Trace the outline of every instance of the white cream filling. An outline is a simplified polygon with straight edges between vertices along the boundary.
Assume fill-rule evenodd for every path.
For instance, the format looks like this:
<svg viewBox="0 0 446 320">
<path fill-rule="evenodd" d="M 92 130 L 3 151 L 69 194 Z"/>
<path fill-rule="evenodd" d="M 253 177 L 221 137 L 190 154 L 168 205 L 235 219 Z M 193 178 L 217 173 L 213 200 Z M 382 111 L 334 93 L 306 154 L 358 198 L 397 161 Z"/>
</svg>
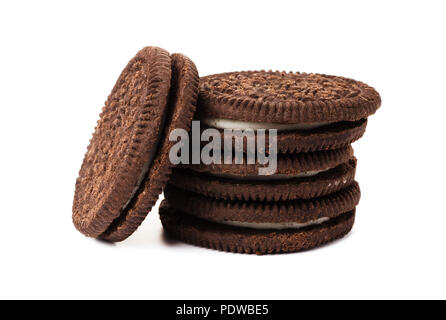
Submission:
<svg viewBox="0 0 446 320">
<path fill-rule="evenodd" d="M 331 169 L 326 169 L 328 170 L 323 170 L 311 171 L 293 174 L 291 175 L 283 174 L 261 175 L 251 174 L 253 175 L 241 175 L 221 173 L 222 174 L 212 173 L 209 174 L 216 176 L 223 178 L 226 178 L 235 180 L 256 181 L 262 181 L 283 180 L 287 180 L 296 178 L 309 177 L 314 176 L 322 172 L 330 170 Z"/>
<path fill-rule="evenodd" d="M 255 130 L 260 129 L 277 129 L 277 131 L 307 130 L 309 130 L 320 127 L 330 124 L 330 122 L 301 123 L 297 124 L 268 123 L 260 122 L 253 122 L 225 119 L 208 117 L 204 117 L 199 120 L 208 126 L 219 129 L 238 129 L 242 130 L 250 128 Z"/>
<path fill-rule="evenodd" d="M 314 220 L 304 223 L 291 222 L 271 223 L 257 223 L 251 222 L 229 221 L 222 221 L 217 223 L 237 227 L 241 227 L 253 229 L 259 229 L 263 230 L 268 229 L 276 230 L 291 229 L 298 229 L 303 228 L 309 226 L 316 225 L 320 224 L 329 220 L 331 218 L 325 217 Z"/>
</svg>

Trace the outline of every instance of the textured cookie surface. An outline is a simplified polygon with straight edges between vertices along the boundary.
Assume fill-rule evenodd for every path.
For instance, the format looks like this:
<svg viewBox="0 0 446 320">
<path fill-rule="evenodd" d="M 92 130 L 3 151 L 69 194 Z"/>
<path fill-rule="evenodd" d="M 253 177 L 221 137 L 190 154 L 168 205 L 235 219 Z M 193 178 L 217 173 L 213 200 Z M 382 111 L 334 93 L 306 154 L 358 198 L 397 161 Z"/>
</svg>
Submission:
<svg viewBox="0 0 446 320">
<path fill-rule="evenodd" d="M 275 223 L 290 222 L 305 223 L 322 218 L 333 218 L 344 212 L 350 211 L 354 209 L 358 203 L 360 198 L 360 190 L 357 183 L 353 182 L 351 185 L 335 193 L 316 198 L 270 202 L 268 201 L 248 201 L 215 199 L 191 192 L 180 189 L 172 185 L 168 185 L 164 190 L 165 197 L 171 207 L 203 219 L 216 222 L 223 221 L 251 222 L 258 223 Z"/>
<path fill-rule="evenodd" d="M 73 207 L 73 222 L 79 231 L 90 237 L 97 237 L 107 229 L 114 219 L 120 215 L 121 210 L 131 197 L 134 189 L 138 184 L 142 172 L 151 152 L 157 145 L 166 107 L 171 78 L 171 60 L 168 53 L 162 49 L 150 47 L 141 50 L 128 64 L 121 74 L 104 106 L 94 133 L 89 145 L 76 183 Z"/>
<path fill-rule="evenodd" d="M 132 234 L 142 222 L 157 200 L 168 180 L 171 172 L 172 165 L 169 159 L 169 151 L 171 147 L 175 142 L 169 141 L 169 134 L 175 129 L 184 129 L 188 131 L 195 111 L 198 92 L 198 72 L 193 62 L 185 56 L 180 54 L 171 54 L 172 64 L 172 81 L 170 91 L 170 95 L 167 108 L 168 112 L 165 123 L 162 127 L 162 134 L 157 151 L 147 174 L 134 198 L 130 204 L 100 237 L 109 241 L 119 241 L 123 240 Z"/>
<path fill-rule="evenodd" d="M 363 119 L 353 122 L 337 122 L 327 126 L 306 131 L 301 131 L 279 132 L 277 135 L 277 149 L 278 153 L 290 153 L 311 152 L 321 150 L 325 150 L 343 148 L 358 140 L 364 135 L 367 124 L 367 119 Z"/>
<path fill-rule="evenodd" d="M 363 119 L 353 122 L 338 122 L 315 129 L 303 131 L 299 131 L 277 132 L 277 153 L 291 153 L 312 152 L 317 151 L 343 148 L 348 146 L 362 137 L 366 131 L 367 119 Z M 266 131 L 265 138 L 265 150 L 269 153 L 269 135 Z M 247 153 L 247 143 L 243 143 L 243 151 Z M 218 130 L 224 142 L 223 130 Z M 234 140 L 230 142 L 229 147 L 234 147 Z M 210 127 L 202 126 L 203 130 L 208 129 Z"/>
<path fill-rule="evenodd" d="M 335 192 L 351 184 L 354 179 L 357 160 L 353 159 L 327 171 L 308 177 L 302 177 L 280 180 L 259 180 L 255 181 L 230 179 L 203 173 L 198 173 L 188 169 L 176 168 L 173 173 L 169 182 L 179 188 L 201 194 L 210 197 L 231 200 L 244 200 L 273 201 L 314 198 Z"/>
<path fill-rule="evenodd" d="M 275 123 L 301 123 L 324 122 L 354 121 L 366 118 L 377 110 L 382 102 L 378 93 L 371 87 L 361 82 L 342 77 L 319 74 L 295 73 L 264 71 L 246 71 L 217 74 L 201 78 L 200 85 L 198 106 L 200 114 L 211 117 L 245 121 Z"/>
<path fill-rule="evenodd" d="M 351 229 L 354 223 L 355 214 L 354 210 L 340 215 L 339 216 L 321 224 L 296 230 L 291 229 L 279 230 L 258 230 L 228 226 L 215 223 L 196 218 L 172 208 L 168 206 L 167 202 L 163 201 L 160 207 L 160 217 L 164 228 L 167 234 L 174 238 L 194 245 L 218 250 L 236 253 L 246 253 L 265 254 L 295 252 L 309 249 L 333 241 L 346 235 Z"/>
<path fill-rule="evenodd" d="M 76 184 L 73 206 L 73 222 L 77 229 L 84 234 L 91 237 L 100 237 L 112 241 L 123 240 L 137 228 L 157 198 L 167 180 L 170 167 L 165 160 L 166 145 L 165 138 L 168 128 L 174 125 L 187 127 L 192 117 L 196 102 L 198 87 L 198 75 L 192 62 L 182 55 L 169 55 L 168 51 L 155 47 L 146 47 L 137 53 L 122 72 L 104 106 L 83 162 Z"/>
<path fill-rule="evenodd" d="M 291 175 L 311 171 L 326 170 L 337 166 L 348 161 L 353 155 L 353 148 L 350 146 L 339 149 L 305 153 L 291 154 L 277 154 L 277 174 Z M 235 164 L 234 160 L 227 164 L 216 164 L 212 163 L 208 165 L 204 164 L 197 164 L 183 165 L 182 167 L 190 169 L 199 172 L 214 174 L 228 174 L 241 176 L 250 175 L 258 175 L 259 169 L 264 165 L 256 164 L 247 164 L 245 159 L 243 164 Z"/>
</svg>

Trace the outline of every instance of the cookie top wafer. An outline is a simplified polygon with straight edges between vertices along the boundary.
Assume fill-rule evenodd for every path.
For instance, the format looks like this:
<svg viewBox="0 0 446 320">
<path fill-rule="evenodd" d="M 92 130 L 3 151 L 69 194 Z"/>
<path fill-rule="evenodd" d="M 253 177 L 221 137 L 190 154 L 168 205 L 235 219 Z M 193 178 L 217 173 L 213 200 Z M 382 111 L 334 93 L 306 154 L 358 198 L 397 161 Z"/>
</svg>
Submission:
<svg viewBox="0 0 446 320">
<path fill-rule="evenodd" d="M 169 55 L 168 51 L 155 47 L 146 47 L 137 53 L 124 69 L 106 102 L 84 159 L 76 184 L 73 206 L 73 221 L 77 229 L 84 234 L 91 237 L 100 237 L 112 241 L 121 241 L 134 232 L 154 204 L 167 180 L 171 165 L 168 159 L 168 132 L 174 128 L 188 128 L 195 109 L 198 84 L 198 74 L 193 62 L 183 55 Z"/>
<path fill-rule="evenodd" d="M 201 116 L 242 121 L 287 124 L 298 124 L 319 123 L 343 121 L 354 121 L 365 118 L 372 114 L 379 108 L 381 101 L 379 94 L 371 87 L 361 82 L 347 78 L 320 74 L 262 71 L 244 71 L 211 75 L 201 78 L 200 82 L 198 107 Z"/>
</svg>

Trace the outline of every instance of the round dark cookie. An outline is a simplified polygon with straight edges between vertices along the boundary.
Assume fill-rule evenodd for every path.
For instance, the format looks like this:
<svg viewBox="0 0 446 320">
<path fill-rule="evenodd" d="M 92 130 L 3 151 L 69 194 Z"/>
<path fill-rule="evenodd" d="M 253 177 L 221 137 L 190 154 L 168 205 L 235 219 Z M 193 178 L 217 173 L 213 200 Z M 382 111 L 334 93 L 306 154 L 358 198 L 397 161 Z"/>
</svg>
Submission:
<svg viewBox="0 0 446 320">
<path fill-rule="evenodd" d="M 216 222 L 223 221 L 253 222 L 256 223 L 270 223 L 291 222 L 304 223 L 322 218 L 333 218 L 344 212 L 353 210 L 358 203 L 360 198 L 360 192 L 359 185 L 355 181 L 345 188 L 335 193 L 316 198 L 280 201 L 275 202 L 261 201 L 224 200 L 207 197 L 196 193 L 180 189 L 170 184 L 164 189 L 164 195 L 170 206 L 174 208 L 203 219 Z M 236 187 L 242 192 L 241 187 Z"/>
<path fill-rule="evenodd" d="M 172 169 L 172 165 L 169 159 L 169 152 L 171 147 L 175 142 L 169 141 L 169 133 L 176 129 L 182 129 L 189 130 L 193 115 L 195 111 L 198 91 L 198 84 L 199 78 L 197 69 L 194 63 L 187 57 L 181 54 L 172 54 L 172 78 L 168 108 L 168 115 L 164 126 L 163 133 L 156 155 L 151 165 L 150 169 L 137 194 L 132 201 L 132 205 L 126 210 L 110 226 L 100 237 L 109 241 L 119 241 L 123 240 L 132 234 L 142 222 L 157 200 L 168 180 Z"/>
<path fill-rule="evenodd" d="M 165 106 L 167 102 L 171 77 L 171 60 L 168 53 L 164 50 L 159 48 L 144 48 L 131 60 L 121 74 L 104 106 L 94 133 L 89 145 L 76 183 L 73 207 L 73 222 L 78 229 L 87 236 L 96 237 L 106 230 L 113 220 L 119 216 L 121 209 L 131 196 L 134 188 L 136 186 L 150 153 L 157 146 L 160 127 L 163 121 Z"/>
<path fill-rule="evenodd" d="M 292 154 L 277 154 L 277 167 L 276 174 L 292 175 L 304 172 L 324 170 L 330 169 L 348 161 L 353 155 L 353 148 L 348 146 L 343 148 L 331 150 L 327 150 L 315 152 Z M 208 165 L 202 163 L 200 164 L 195 164 L 183 165 L 180 167 L 187 168 L 199 172 L 214 174 L 228 174 L 240 176 L 251 175 L 257 175 L 260 168 L 265 167 L 259 163 L 253 164 L 246 164 L 245 159 L 243 164 L 235 164 L 234 160 L 227 164 L 216 164 L 212 163 Z"/>
<path fill-rule="evenodd" d="M 169 183 L 174 185 L 180 189 L 187 190 L 210 197 L 228 200 L 236 200 L 275 201 L 313 198 L 328 194 L 333 193 L 351 184 L 354 180 L 356 165 L 356 158 L 327 171 L 308 177 L 293 178 L 284 180 L 268 180 L 258 181 L 236 180 L 228 178 L 223 178 L 203 173 L 197 173 L 189 169 L 176 168 L 173 172 Z"/>
<path fill-rule="evenodd" d="M 198 74 L 194 65 L 188 58 L 180 55 L 169 56 L 168 51 L 155 47 L 146 47 L 138 52 L 122 72 L 104 106 L 83 162 L 76 184 L 73 205 L 73 222 L 78 230 L 89 237 L 99 237 L 112 241 L 121 241 L 134 232 L 151 208 L 167 181 L 167 177 L 171 167 L 165 154 L 168 147 L 166 133 L 174 127 L 188 127 L 194 113 L 198 89 Z"/>
<path fill-rule="evenodd" d="M 344 236 L 350 231 L 354 223 L 355 215 L 355 210 L 344 213 L 319 225 L 310 226 L 300 229 L 295 230 L 291 229 L 279 230 L 260 230 L 228 226 L 199 219 L 168 206 L 168 202 L 162 201 L 159 211 L 160 216 L 164 229 L 169 236 L 184 242 L 194 245 L 232 253 L 265 254 L 295 252 L 310 249 L 335 240 Z"/>
<path fill-rule="evenodd" d="M 381 99 L 378 93 L 371 87 L 359 81 L 342 77 L 319 74 L 265 71 L 247 71 L 216 74 L 203 77 L 200 80 L 198 106 L 198 112 L 203 116 L 241 121 L 275 123 L 311 123 L 326 122 L 355 121 L 366 118 L 375 112 L 381 104 Z"/>
</svg>

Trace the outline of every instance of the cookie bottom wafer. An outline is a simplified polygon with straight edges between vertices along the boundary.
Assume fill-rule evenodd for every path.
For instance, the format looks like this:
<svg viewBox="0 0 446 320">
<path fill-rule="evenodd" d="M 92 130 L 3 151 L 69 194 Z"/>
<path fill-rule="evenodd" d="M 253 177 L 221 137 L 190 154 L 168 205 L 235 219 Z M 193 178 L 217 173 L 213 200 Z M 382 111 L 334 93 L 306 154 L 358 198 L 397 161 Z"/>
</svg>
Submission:
<svg viewBox="0 0 446 320">
<path fill-rule="evenodd" d="M 277 137 L 277 149 L 279 153 L 290 153 L 311 152 L 321 150 L 326 150 L 342 148 L 348 146 L 362 137 L 365 132 L 367 124 L 367 119 L 363 119 L 353 122 L 340 122 L 312 130 L 299 132 L 292 132 L 279 133 Z"/>
<path fill-rule="evenodd" d="M 361 120 L 350 122 L 345 121 L 333 123 L 322 127 L 310 130 L 298 131 L 299 130 L 293 131 L 277 132 L 277 152 L 286 154 L 293 153 L 312 152 L 316 151 L 337 149 L 346 147 L 361 138 L 365 132 L 367 124 L 367 119 L 361 119 Z M 266 133 L 265 140 L 265 148 L 268 153 L 269 151 L 268 145 L 269 143 L 269 135 Z M 224 138 L 224 130 L 219 129 L 223 141 Z M 228 145 L 229 149 L 234 147 L 234 141 Z M 246 152 L 247 143 L 243 145 L 243 151 Z M 210 128 L 208 126 L 203 126 L 203 130 Z"/>
<path fill-rule="evenodd" d="M 351 229 L 354 223 L 355 215 L 355 210 L 344 213 L 323 223 L 298 229 L 270 230 L 262 230 L 230 226 L 199 219 L 169 207 L 167 202 L 163 201 L 159 209 L 161 221 L 166 232 L 169 236 L 192 245 L 234 253 L 265 254 L 296 252 L 313 248 L 340 238 L 347 234 Z"/>
</svg>

